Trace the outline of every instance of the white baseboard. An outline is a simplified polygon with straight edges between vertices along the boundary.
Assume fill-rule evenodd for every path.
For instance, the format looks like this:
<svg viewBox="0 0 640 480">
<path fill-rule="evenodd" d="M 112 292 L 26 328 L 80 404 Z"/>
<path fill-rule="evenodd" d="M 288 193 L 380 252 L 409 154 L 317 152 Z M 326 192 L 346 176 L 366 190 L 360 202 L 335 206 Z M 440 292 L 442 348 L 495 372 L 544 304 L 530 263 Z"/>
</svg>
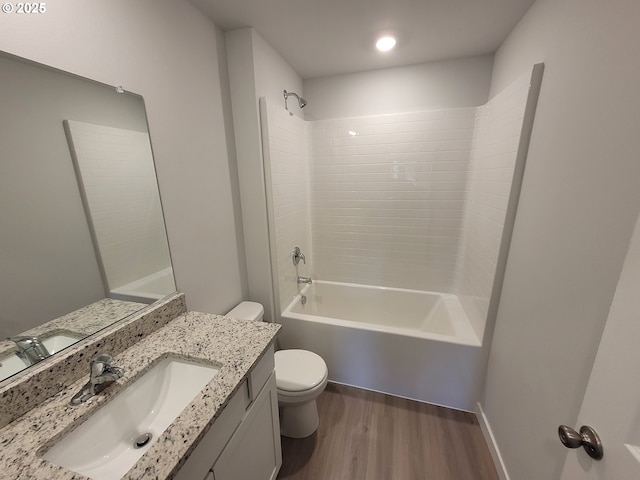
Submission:
<svg viewBox="0 0 640 480">
<path fill-rule="evenodd" d="M 416 402 L 435 406 L 463 412 L 476 413 L 474 411 L 450 406 L 432 402 L 428 402 L 424 400 L 396 394 L 380 390 L 364 387 L 343 382 L 341 382 L 329 379 L 328 383 L 336 384 L 372 392 L 394 397 L 408 400 Z"/>
<path fill-rule="evenodd" d="M 510 480 L 504 463 L 494 436 L 485 414 L 480 403 L 478 401 L 476 414 L 483 434 L 488 446 L 496 468 L 498 475 L 501 480 Z"/>
</svg>

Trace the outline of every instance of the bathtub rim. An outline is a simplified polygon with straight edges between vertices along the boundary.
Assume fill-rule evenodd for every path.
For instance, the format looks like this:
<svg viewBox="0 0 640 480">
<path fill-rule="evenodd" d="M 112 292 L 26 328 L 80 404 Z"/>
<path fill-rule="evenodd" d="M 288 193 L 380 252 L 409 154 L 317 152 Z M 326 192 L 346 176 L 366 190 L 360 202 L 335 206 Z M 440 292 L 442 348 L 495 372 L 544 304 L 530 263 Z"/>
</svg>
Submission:
<svg viewBox="0 0 640 480">
<path fill-rule="evenodd" d="M 118 300 L 127 301 L 131 301 L 150 304 L 162 299 L 175 292 L 163 293 L 154 293 L 138 289 L 147 282 L 165 276 L 171 276 L 175 286 L 175 277 L 172 266 L 169 266 L 135 280 L 129 283 L 113 289 L 109 290 L 109 297 Z"/>
<path fill-rule="evenodd" d="M 307 285 L 294 297 L 285 310 L 281 312 L 280 317 L 288 319 L 339 326 L 400 336 L 408 336 L 422 339 L 467 346 L 478 347 L 482 346 L 458 298 L 455 294 L 399 288 L 395 287 L 376 286 L 344 282 L 340 282 L 314 279 L 313 282 L 317 284 L 327 284 L 386 291 L 395 291 L 419 294 L 428 294 L 440 296 L 444 299 L 454 297 L 458 303 L 461 312 L 464 316 L 464 320 L 457 318 L 456 323 L 465 322 L 464 331 L 462 335 L 452 336 L 413 329 L 396 327 L 323 316 L 292 312 L 291 310 L 300 300 L 301 295 L 306 294 L 313 285 Z M 458 330 L 457 325 L 453 328 Z"/>
</svg>

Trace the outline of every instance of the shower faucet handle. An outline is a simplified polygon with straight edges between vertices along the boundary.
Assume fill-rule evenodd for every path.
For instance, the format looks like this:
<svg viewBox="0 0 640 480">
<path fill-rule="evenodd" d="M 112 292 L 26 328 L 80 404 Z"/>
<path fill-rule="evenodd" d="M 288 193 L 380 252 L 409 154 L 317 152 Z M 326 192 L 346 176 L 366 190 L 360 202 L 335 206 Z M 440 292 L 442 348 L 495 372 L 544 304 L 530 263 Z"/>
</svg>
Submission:
<svg viewBox="0 0 640 480">
<path fill-rule="evenodd" d="M 292 252 L 292 260 L 294 265 L 298 265 L 301 259 L 303 262 L 303 264 L 306 264 L 306 259 L 304 254 L 303 254 L 298 246 L 295 246 L 293 251 Z"/>
</svg>

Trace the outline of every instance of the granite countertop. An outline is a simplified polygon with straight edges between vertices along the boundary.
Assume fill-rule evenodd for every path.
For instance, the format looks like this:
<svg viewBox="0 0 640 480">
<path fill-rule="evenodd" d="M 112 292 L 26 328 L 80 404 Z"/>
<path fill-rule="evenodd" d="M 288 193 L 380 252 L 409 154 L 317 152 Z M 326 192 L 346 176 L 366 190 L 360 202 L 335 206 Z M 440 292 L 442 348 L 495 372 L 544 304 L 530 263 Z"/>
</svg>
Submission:
<svg viewBox="0 0 640 480">
<path fill-rule="evenodd" d="M 20 333 L 21 336 L 35 336 L 44 338 L 58 334 L 67 334 L 71 336 L 76 336 L 80 340 L 147 306 L 141 303 L 105 298 L 33 328 Z M 0 356 L 15 353 L 16 349 L 14 342 L 2 339 L 0 343 Z"/>
<path fill-rule="evenodd" d="M 157 358 L 171 354 L 196 361 L 221 365 L 219 372 L 167 429 L 123 478 L 128 479 L 165 479 L 172 478 L 206 432 L 278 333 L 280 326 L 276 324 L 229 319 L 217 315 L 189 312 L 177 318 L 115 357 L 116 363 L 125 369 L 125 376 L 88 403 L 77 407 L 69 405 L 70 398 L 86 383 L 88 375 L 52 397 L 0 430 L 0 479 L 69 479 L 78 480 L 86 477 L 53 464 L 41 457 L 42 452 L 80 424 L 89 415 L 98 409 L 152 367 Z"/>
</svg>

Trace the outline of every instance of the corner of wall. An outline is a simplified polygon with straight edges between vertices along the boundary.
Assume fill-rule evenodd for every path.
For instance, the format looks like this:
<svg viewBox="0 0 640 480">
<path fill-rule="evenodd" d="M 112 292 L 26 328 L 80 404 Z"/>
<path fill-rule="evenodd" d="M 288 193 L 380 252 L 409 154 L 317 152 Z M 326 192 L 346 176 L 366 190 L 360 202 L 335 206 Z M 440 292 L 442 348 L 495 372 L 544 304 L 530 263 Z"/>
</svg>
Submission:
<svg viewBox="0 0 640 480">
<path fill-rule="evenodd" d="M 239 178 L 238 172 L 235 134 L 233 124 L 233 112 L 231 100 L 231 87 L 229 77 L 226 34 L 216 27 L 216 36 L 218 40 L 216 45 L 219 70 L 221 100 L 225 127 L 225 132 L 228 155 L 232 199 L 238 255 L 238 261 L 241 271 L 241 288 L 242 298 L 248 298 L 248 278 L 242 217 Z"/>
<path fill-rule="evenodd" d="M 226 32 L 227 54 L 235 142 L 244 243 L 244 250 L 247 269 L 248 299 L 261 303 L 265 309 L 265 320 L 272 321 L 275 315 L 273 295 L 266 199 L 258 103 L 256 92 L 256 77 L 253 44 L 253 29 L 245 28 Z"/>
<path fill-rule="evenodd" d="M 476 403 L 476 415 L 482 432 L 488 447 L 500 480 L 510 480 L 509 476 L 497 443 L 492 431 L 491 427 L 480 402 Z"/>
<path fill-rule="evenodd" d="M 268 42 L 252 29 L 251 35 L 254 58 L 256 98 L 264 97 L 278 106 L 284 106 L 284 99 L 283 94 L 284 90 L 292 91 L 303 97 L 303 81 L 294 69 Z M 297 117 L 304 118 L 303 110 L 299 107 L 295 101 L 290 101 L 288 105 L 290 112 Z"/>
</svg>

